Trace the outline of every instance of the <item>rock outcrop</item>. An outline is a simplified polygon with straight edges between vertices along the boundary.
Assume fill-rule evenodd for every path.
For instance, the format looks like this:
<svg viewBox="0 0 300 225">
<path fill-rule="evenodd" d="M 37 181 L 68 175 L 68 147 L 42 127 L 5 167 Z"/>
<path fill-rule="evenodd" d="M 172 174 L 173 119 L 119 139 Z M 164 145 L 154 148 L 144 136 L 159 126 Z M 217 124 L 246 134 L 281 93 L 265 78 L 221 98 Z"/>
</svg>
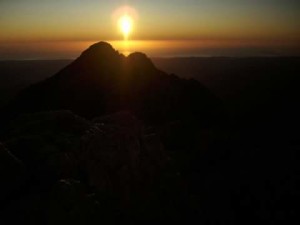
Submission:
<svg viewBox="0 0 300 225">
<path fill-rule="evenodd" d="M 104 191 L 113 192 L 119 196 L 124 201 L 130 202 L 136 195 L 150 193 L 154 187 L 153 185 L 163 170 L 167 163 L 167 156 L 157 135 L 144 133 L 142 125 L 134 116 L 127 112 L 122 112 L 101 118 L 96 118 L 95 123 L 82 138 L 82 146 L 80 158 L 82 161 L 89 180 L 89 185 L 95 187 L 100 191 Z"/>
<path fill-rule="evenodd" d="M 80 138 L 89 127 L 91 123 L 86 120 L 77 116 L 69 111 L 53 111 L 51 112 L 43 112 L 23 115 L 12 121 L 6 135 L 5 143 L 14 155 L 16 155 L 26 166 L 38 180 L 43 180 L 46 182 L 56 180 L 60 178 L 66 178 L 74 176 L 77 173 L 76 168 L 78 159 L 76 155 L 80 146 Z"/>
<path fill-rule="evenodd" d="M 98 117 L 90 122 L 68 111 L 54 111 L 24 115 L 13 121 L 6 138 L 5 143 L 20 160 L 5 149 L 3 145 L 0 144 L 1 178 L 4 183 L 1 188 L 1 199 L 5 198 L 6 202 L 3 220 L 15 223 L 34 221 L 33 224 L 44 223 L 56 224 L 60 221 L 72 221 L 76 224 L 83 224 L 87 221 L 92 224 L 96 221 L 114 224 L 118 220 L 124 217 L 133 216 L 139 208 L 143 209 L 156 206 L 159 201 L 159 194 L 162 190 L 160 186 L 165 174 L 169 159 L 158 134 L 145 128 L 144 123 L 128 112 L 124 111 L 102 117 Z M 15 191 L 20 189 L 21 185 L 23 189 L 22 193 L 16 195 Z M 16 211 L 20 215 L 16 218 L 11 218 Z M 120 218 L 110 218 L 118 215 L 122 217 Z M 26 176 L 26 183 L 22 182 Z M 23 170 L 27 172 L 25 177 Z"/>
</svg>

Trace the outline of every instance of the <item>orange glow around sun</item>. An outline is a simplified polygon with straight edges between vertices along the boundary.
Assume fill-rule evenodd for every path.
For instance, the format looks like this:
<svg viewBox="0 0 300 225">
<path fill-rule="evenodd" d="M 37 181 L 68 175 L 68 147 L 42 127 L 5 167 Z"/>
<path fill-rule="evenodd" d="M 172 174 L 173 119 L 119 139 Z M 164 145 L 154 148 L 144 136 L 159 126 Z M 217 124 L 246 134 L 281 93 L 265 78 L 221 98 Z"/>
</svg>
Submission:
<svg viewBox="0 0 300 225">
<path fill-rule="evenodd" d="M 125 40 L 128 40 L 129 36 L 129 35 L 132 31 L 133 23 L 133 21 L 131 17 L 127 15 L 122 15 L 124 16 L 120 17 L 119 22 L 119 26 L 121 31 L 123 35 Z"/>
<path fill-rule="evenodd" d="M 123 37 L 125 41 L 128 41 L 129 37 L 131 34 L 133 30 L 134 22 L 137 20 L 138 16 L 137 12 L 133 7 L 127 6 L 122 6 L 114 11 L 112 16 L 114 21 L 118 24 L 118 29 L 121 34 L 122 32 Z"/>
</svg>

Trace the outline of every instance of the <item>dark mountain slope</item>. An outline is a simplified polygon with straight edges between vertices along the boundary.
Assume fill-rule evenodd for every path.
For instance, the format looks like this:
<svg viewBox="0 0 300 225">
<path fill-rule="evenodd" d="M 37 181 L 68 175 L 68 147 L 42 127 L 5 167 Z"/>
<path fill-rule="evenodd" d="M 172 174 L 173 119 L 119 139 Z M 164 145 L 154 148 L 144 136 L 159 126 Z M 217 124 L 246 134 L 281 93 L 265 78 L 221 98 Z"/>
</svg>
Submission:
<svg viewBox="0 0 300 225">
<path fill-rule="evenodd" d="M 82 55 L 69 65 L 53 76 L 24 90 L 10 105 L 7 110 L 10 115 L 31 112 L 64 109 L 70 110 L 79 115 L 89 118 L 122 110 L 128 110 L 132 112 L 137 116 L 147 122 L 156 123 L 177 120 L 193 120 L 201 118 L 202 125 L 209 124 L 215 122 L 221 112 L 221 106 L 219 101 L 209 91 L 196 81 L 181 79 L 175 76 L 167 74 L 155 68 L 150 59 L 145 55 L 141 53 L 134 53 L 126 57 L 115 51 L 108 43 L 100 42 L 93 45 L 81 54 Z"/>
<path fill-rule="evenodd" d="M 247 135 L 240 135 L 242 129 L 232 129 L 232 125 L 226 126 L 220 102 L 198 82 L 179 78 L 173 75 L 169 75 L 155 68 L 150 60 L 143 53 L 135 53 L 125 57 L 116 52 L 109 44 L 101 42 L 92 46 L 71 64 L 52 77 L 26 89 L 7 107 L 1 117 L 7 126 L 1 138 L 0 151 L 2 166 L 2 173 L 0 178 L 4 183 L 1 190 L 0 218 L 1 224 L 150 224 L 156 223 L 241 224 L 254 224 L 258 221 L 264 224 L 288 224 L 284 219 L 296 217 L 295 200 L 299 194 L 295 184 L 299 179 L 298 164 L 295 153 L 299 149 L 296 145 L 265 141 L 261 144 L 255 140 L 262 127 L 250 131 L 247 126 L 241 124 Z M 271 133 L 264 135 L 277 139 L 273 134 L 278 131 L 278 127 Z M 245 118 L 250 124 L 254 121 L 251 115 Z M 256 101 L 262 96 L 256 95 L 251 100 Z"/>
</svg>

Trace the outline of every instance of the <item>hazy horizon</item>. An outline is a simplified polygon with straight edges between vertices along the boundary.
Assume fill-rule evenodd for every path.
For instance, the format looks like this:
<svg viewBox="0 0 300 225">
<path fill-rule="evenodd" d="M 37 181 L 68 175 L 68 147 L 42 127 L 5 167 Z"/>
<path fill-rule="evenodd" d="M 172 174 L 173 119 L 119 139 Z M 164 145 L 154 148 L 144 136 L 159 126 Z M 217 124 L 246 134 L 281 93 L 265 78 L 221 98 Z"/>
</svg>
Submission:
<svg viewBox="0 0 300 225">
<path fill-rule="evenodd" d="M 275 57 L 300 56 L 300 49 L 294 47 L 289 45 L 283 45 L 277 48 L 274 43 L 270 43 L 266 46 L 262 46 L 254 42 L 247 43 L 236 41 L 236 43 L 230 43 L 229 41 L 219 42 L 207 40 L 206 41 L 190 40 L 178 40 L 164 41 L 154 40 L 152 41 L 128 41 L 125 43 L 122 41 L 108 41 L 116 50 L 125 55 L 127 55 L 133 52 L 142 52 L 146 54 L 150 57 Z M 72 41 L 70 42 L 48 42 L 12 43 L 0 44 L 0 60 L 30 60 L 75 59 L 87 48 L 98 41 Z"/>
</svg>

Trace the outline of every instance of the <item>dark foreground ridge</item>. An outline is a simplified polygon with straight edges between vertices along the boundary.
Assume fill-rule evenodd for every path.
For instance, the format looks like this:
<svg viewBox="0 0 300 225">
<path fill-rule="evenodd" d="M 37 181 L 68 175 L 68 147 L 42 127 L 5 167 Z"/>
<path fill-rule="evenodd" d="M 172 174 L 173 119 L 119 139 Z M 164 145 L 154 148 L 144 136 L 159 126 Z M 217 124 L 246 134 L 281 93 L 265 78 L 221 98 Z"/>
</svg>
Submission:
<svg viewBox="0 0 300 225">
<path fill-rule="evenodd" d="M 1 111 L 0 146 L 0 178 L 2 183 L 0 191 L 0 224 L 7 224 L 196 224 L 255 224 L 259 221 L 265 224 L 280 222 L 297 215 L 291 203 L 297 193 L 295 185 L 296 177 L 296 162 L 288 148 L 284 149 L 285 154 L 266 144 L 259 146 L 255 144 L 244 143 L 246 139 L 239 138 L 238 132 L 231 132 L 230 124 L 223 109 L 221 101 L 197 81 L 178 78 L 158 70 L 144 53 L 134 53 L 126 57 L 118 53 L 108 43 L 100 42 L 93 45 L 83 52 L 79 58 L 53 76 L 26 89 L 22 92 Z"/>
</svg>

